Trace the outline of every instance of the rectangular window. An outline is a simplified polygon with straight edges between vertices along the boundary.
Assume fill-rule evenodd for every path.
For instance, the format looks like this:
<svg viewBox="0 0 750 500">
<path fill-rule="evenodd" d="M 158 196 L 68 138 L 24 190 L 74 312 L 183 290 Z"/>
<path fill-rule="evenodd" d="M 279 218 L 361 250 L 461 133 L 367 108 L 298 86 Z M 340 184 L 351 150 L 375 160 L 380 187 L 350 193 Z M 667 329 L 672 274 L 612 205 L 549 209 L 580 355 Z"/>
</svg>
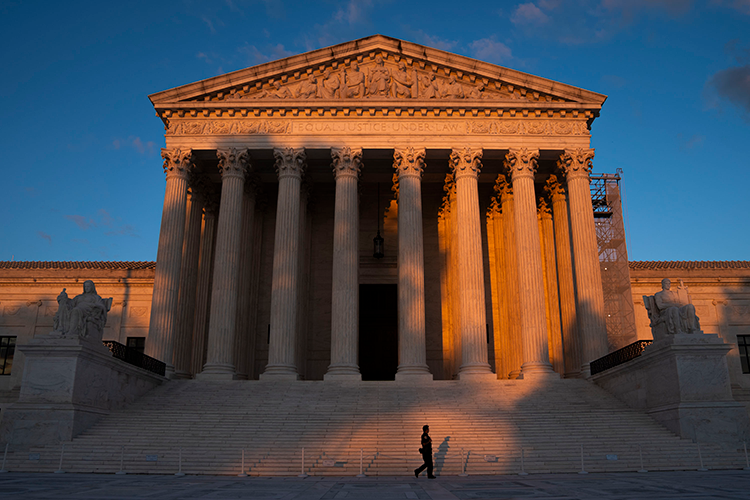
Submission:
<svg viewBox="0 0 750 500">
<path fill-rule="evenodd" d="M 750 374 L 750 335 L 737 335 L 737 339 L 742 370 L 742 374 Z"/>
<path fill-rule="evenodd" d="M 132 348 L 136 350 L 141 353 L 144 353 L 145 345 L 145 337 L 127 337 L 127 347 Z"/>
<path fill-rule="evenodd" d="M 15 348 L 16 340 L 15 336 L 4 336 L 0 338 L 0 375 L 10 375 L 12 367 Z"/>
</svg>

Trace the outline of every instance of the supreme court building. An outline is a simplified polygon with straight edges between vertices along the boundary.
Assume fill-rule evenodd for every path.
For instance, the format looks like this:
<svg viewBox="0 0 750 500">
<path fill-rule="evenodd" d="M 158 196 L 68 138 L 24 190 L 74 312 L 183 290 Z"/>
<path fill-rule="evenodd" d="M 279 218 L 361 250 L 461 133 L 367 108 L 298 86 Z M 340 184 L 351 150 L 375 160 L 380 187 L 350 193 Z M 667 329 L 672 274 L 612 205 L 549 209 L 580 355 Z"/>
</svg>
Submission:
<svg viewBox="0 0 750 500">
<path fill-rule="evenodd" d="M 604 95 L 428 47 L 378 35 L 256 66 L 150 95 L 165 128 L 164 166 L 166 186 L 145 353 L 165 362 L 172 377 L 207 379 L 447 379 L 587 376 L 589 362 L 607 354 L 609 346 L 590 180 L 594 151 L 590 146 L 592 124 L 605 100 Z"/>
</svg>

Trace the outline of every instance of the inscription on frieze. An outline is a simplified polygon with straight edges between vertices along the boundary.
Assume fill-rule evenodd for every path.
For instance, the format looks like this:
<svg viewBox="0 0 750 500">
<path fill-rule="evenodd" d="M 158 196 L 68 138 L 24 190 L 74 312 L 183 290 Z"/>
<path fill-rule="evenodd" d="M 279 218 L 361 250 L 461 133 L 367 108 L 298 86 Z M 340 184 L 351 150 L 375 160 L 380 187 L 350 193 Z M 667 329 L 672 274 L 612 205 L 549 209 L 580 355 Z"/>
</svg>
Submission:
<svg viewBox="0 0 750 500">
<path fill-rule="evenodd" d="M 358 119 L 324 120 L 207 120 L 173 120 L 166 131 L 166 135 L 258 135 L 291 134 L 305 135 L 312 134 L 452 134 L 485 135 L 589 135 L 589 131 L 584 120 L 515 120 L 509 119 L 487 120 L 414 120 L 406 119 L 392 120 L 373 118 L 365 120 Z"/>
</svg>

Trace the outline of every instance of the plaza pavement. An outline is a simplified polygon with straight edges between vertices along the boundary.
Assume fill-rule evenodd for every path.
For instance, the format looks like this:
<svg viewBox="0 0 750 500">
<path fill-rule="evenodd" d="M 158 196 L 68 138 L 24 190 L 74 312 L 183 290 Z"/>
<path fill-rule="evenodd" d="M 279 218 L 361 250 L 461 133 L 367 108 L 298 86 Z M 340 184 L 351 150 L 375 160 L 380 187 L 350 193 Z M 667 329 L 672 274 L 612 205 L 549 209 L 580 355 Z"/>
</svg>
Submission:
<svg viewBox="0 0 750 500">
<path fill-rule="evenodd" d="M 0 498 L 29 500 L 46 499 L 105 499 L 110 500 L 148 498 L 161 500 L 174 499 L 237 499 L 312 500 L 343 499 L 369 500 L 414 499 L 436 500 L 475 499 L 615 500 L 636 499 L 750 499 L 750 471 L 698 471 L 632 473 L 578 474 L 545 474 L 524 476 L 471 476 L 467 477 L 445 476 L 435 480 L 386 477 L 360 478 L 345 477 L 272 478 L 213 476 L 172 476 L 8 473 L 0 474 Z"/>
</svg>

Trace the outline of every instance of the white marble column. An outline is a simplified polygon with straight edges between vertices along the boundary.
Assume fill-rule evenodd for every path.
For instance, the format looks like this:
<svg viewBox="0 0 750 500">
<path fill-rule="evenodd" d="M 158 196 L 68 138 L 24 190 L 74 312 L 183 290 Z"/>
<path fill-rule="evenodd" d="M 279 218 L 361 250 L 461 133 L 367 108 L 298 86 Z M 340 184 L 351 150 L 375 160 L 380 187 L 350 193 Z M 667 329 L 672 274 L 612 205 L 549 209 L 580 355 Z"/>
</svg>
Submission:
<svg viewBox="0 0 750 500">
<path fill-rule="evenodd" d="M 234 361 L 237 379 L 244 380 L 249 378 L 248 355 L 250 340 L 253 336 L 253 328 L 255 324 L 255 311 L 250 307 L 252 283 L 252 262 L 253 256 L 256 195 L 256 183 L 249 178 L 245 180 L 242 208 L 242 222 L 240 258 L 238 272 L 238 280 L 237 315 L 235 332 Z"/>
<path fill-rule="evenodd" d="M 190 189 L 188 196 L 186 222 L 180 276 L 180 285 L 178 297 L 178 312 L 176 317 L 174 354 L 175 378 L 191 379 L 192 373 L 191 359 L 192 349 L 192 340 L 196 294 L 196 289 L 198 278 L 198 265 L 203 208 L 202 197 L 197 191 L 200 183 L 194 174 L 190 179 Z"/>
<path fill-rule="evenodd" d="M 594 155 L 594 149 L 577 148 L 573 150 L 565 150 L 558 163 L 558 167 L 564 172 L 567 182 L 569 201 L 573 254 L 577 291 L 577 305 L 578 321 L 581 343 L 582 365 L 581 370 L 583 377 L 588 377 L 590 373 L 589 363 L 607 354 L 608 346 L 601 275 L 590 190 L 590 172 Z"/>
<path fill-rule="evenodd" d="M 239 280 L 239 265 L 241 244 L 242 210 L 245 177 L 248 168 L 249 152 L 245 149 L 232 148 L 227 150 L 217 150 L 222 181 L 221 194 L 214 261 L 214 267 L 208 335 L 208 343 L 206 363 L 198 378 L 206 380 L 230 380 L 235 376 L 234 354 L 235 334 Z"/>
<path fill-rule="evenodd" d="M 213 254 L 216 232 L 216 215 L 218 211 L 218 205 L 215 190 L 206 183 L 203 192 L 203 218 L 198 269 L 198 278 L 196 291 L 195 312 L 192 339 L 192 370 L 194 375 L 200 373 L 204 365 L 211 291 L 211 279 L 213 267 Z"/>
<path fill-rule="evenodd" d="M 278 379 L 297 380 L 299 376 L 295 362 L 298 299 L 300 235 L 300 187 L 305 166 L 306 155 L 304 149 L 282 148 L 274 149 L 275 164 L 279 180 L 277 204 L 271 298 L 270 339 L 268 363 L 261 379 Z"/>
<path fill-rule="evenodd" d="M 424 272 L 422 210 L 421 179 L 424 167 L 425 148 L 406 147 L 394 149 L 394 167 L 398 176 L 398 269 L 399 363 L 395 380 L 412 380 L 416 378 L 433 380 L 426 362 Z"/>
<path fill-rule="evenodd" d="M 358 365 L 359 281 L 359 244 L 358 178 L 361 166 L 362 148 L 343 147 L 331 149 L 333 161 L 332 165 L 336 183 L 334 221 L 333 263 L 332 280 L 331 361 L 323 380 L 362 380 Z"/>
<path fill-rule="evenodd" d="M 458 271 L 461 330 L 462 363 L 459 369 L 458 379 L 465 380 L 474 378 L 495 379 L 496 375 L 492 373 L 488 361 L 488 345 L 486 339 L 486 317 L 484 276 L 482 252 L 481 220 L 478 195 L 478 177 L 481 167 L 482 150 L 470 148 L 453 149 L 450 156 L 450 164 L 454 174 L 456 185 L 458 248 Z"/>
<path fill-rule="evenodd" d="M 538 204 L 538 216 L 540 232 L 546 293 L 547 320 L 549 357 L 554 371 L 560 375 L 564 375 L 564 362 L 558 287 L 558 277 L 555 253 L 554 231 L 551 211 L 547 200 L 540 196 Z"/>
<path fill-rule="evenodd" d="M 177 314 L 178 293 L 185 225 L 188 181 L 188 171 L 192 166 L 192 150 L 175 149 L 171 150 L 162 149 L 163 167 L 166 174 L 166 186 L 158 248 L 148 336 L 144 353 L 163 362 L 167 365 L 166 376 L 172 377 L 174 373 L 173 359 L 175 318 Z"/>
<path fill-rule="evenodd" d="M 510 172 L 514 195 L 516 242 L 516 250 L 518 265 L 522 331 L 523 359 L 521 370 L 521 377 L 526 378 L 533 376 L 552 376 L 556 375 L 552 369 L 549 359 L 545 304 L 545 287 L 542 264 L 542 255 L 538 223 L 534 185 L 534 175 L 537 169 L 538 150 L 523 149 L 511 149 L 506 156 L 506 166 Z"/>
<path fill-rule="evenodd" d="M 506 376 L 511 379 L 517 379 L 520 375 L 523 358 L 521 313 L 516 243 L 515 216 L 515 202 L 512 188 L 505 175 L 501 173 L 496 181 L 494 188 L 501 201 L 503 250 L 504 248 L 505 293 L 506 303 L 504 309 L 507 315 L 508 331 Z"/>
<path fill-rule="evenodd" d="M 545 189 L 549 195 L 552 202 L 552 209 L 559 288 L 560 310 L 562 326 L 565 368 L 564 377 L 569 378 L 579 378 L 581 371 L 580 342 L 577 323 L 576 312 L 575 283 L 574 278 L 570 236 L 568 204 L 565 191 L 555 175 L 551 175 L 546 182 Z"/>
</svg>

